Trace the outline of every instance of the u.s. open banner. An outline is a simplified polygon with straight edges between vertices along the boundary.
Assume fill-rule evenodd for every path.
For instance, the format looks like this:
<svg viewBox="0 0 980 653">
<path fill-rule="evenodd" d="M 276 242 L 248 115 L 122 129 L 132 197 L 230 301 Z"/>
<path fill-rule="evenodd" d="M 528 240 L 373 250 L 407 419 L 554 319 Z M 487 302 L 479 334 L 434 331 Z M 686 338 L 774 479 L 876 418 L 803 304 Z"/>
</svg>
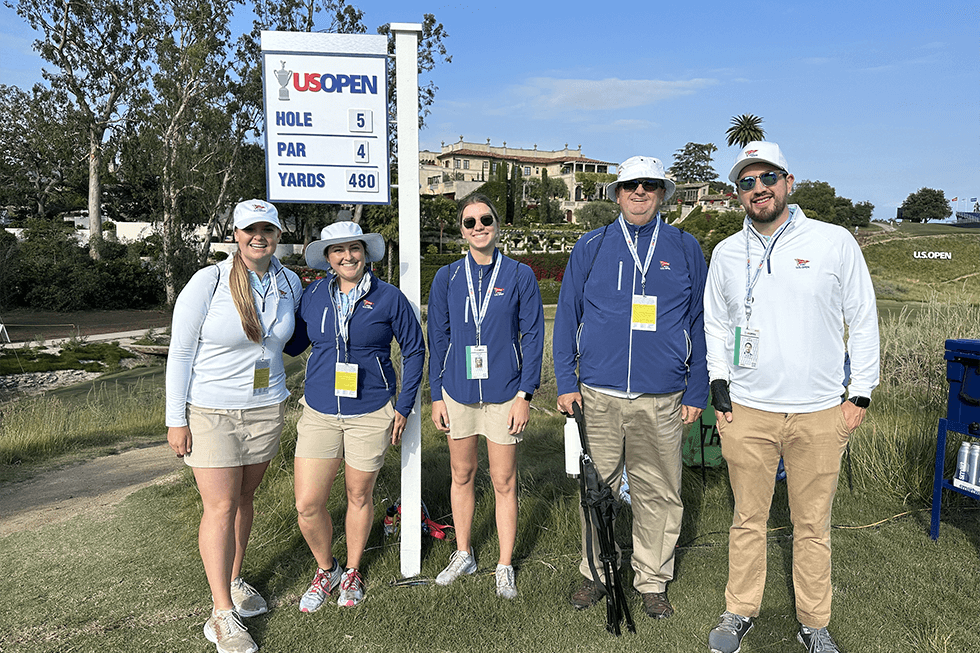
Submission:
<svg viewBox="0 0 980 653">
<path fill-rule="evenodd" d="M 390 204 L 389 178 L 387 99 L 387 37 L 380 35 L 358 35 L 264 31 L 261 35 L 266 132 L 267 196 L 271 202 L 305 202 L 379 204 Z"/>
</svg>

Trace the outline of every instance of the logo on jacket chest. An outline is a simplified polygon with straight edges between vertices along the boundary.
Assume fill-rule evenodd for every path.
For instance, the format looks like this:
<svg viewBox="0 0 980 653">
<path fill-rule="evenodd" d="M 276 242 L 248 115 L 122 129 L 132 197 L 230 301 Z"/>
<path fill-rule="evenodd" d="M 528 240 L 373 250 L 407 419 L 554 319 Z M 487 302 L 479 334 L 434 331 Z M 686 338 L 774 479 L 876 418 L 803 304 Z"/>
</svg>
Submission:
<svg viewBox="0 0 980 653">
<path fill-rule="evenodd" d="M 374 303 L 369 300 L 364 300 L 362 303 L 364 308 L 367 310 L 370 310 L 374 308 Z"/>
<path fill-rule="evenodd" d="M 796 265 L 796 269 L 810 269 L 809 263 L 810 261 L 805 259 L 795 258 Z"/>
<path fill-rule="evenodd" d="M 505 292 L 505 289 L 500 287 L 494 287 L 493 290 L 493 296 L 503 296 Z"/>
<path fill-rule="evenodd" d="M 671 270 L 669 261 L 660 260 L 660 269 L 663 271 L 669 271 Z"/>
</svg>

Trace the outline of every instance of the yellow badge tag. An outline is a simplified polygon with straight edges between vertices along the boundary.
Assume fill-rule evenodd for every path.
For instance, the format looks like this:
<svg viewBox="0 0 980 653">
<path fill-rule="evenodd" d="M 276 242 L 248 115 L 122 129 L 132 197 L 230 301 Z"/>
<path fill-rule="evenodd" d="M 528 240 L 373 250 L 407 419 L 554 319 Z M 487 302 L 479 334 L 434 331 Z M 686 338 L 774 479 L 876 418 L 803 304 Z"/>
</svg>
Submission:
<svg viewBox="0 0 980 653">
<path fill-rule="evenodd" d="M 635 330 L 656 331 L 657 313 L 657 300 L 656 296 L 633 295 L 632 308 L 631 328 Z"/>
<path fill-rule="evenodd" d="M 357 394 L 357 386 L 358 364 L 337 363 L 335 375 L 335 396 L 342 397 L 356 398 Z"/>
<path fill-rule="evenodd" d="M 269 390 L 270 380 L 270 360 L 260 359 L 255 362 L 253 378 L 253 395 L 267 394 Z"/>
</svg>

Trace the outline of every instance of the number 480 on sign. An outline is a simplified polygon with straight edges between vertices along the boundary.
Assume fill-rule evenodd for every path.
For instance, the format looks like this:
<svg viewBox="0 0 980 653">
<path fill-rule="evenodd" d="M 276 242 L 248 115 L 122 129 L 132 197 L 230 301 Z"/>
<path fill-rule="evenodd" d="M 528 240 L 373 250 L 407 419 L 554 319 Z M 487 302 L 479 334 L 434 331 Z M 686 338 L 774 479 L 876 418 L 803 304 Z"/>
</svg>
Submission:
<svg viewBox="0 0 980 653">
<path fill-rule="evenodd" d="M 374 193 L 379 192 L 379 183 L 377 171 L 371 171 L 355 169 L 348 169 L 345 174 L 346 178 L 346 187 L 349 192 L 365 192 Z"/>
</svg>

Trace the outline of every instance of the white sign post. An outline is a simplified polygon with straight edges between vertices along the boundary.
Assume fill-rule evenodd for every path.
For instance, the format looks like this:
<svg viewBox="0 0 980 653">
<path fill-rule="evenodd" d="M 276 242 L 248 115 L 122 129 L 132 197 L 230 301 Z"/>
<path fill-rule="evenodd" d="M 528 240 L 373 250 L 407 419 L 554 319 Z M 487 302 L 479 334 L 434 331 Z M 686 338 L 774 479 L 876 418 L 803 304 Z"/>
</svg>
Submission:
<svg viewBox="0 0 980 653">
<path fill-rule="evenodd" d="M 263 31 L 261 36 L 266 134 L 267 196 L 271 202 L 390 204 L 387 103 L 387 40 L 386 36 Z"/>
<path fill-rule="evenodd" d="M 412 23 L 391 23 L 390 28 L 395 37 L 396 62 L 398 158 L 400 287 L 419 315 L 421 300 L 421 268 L 418 116 L 418 70 L 417 55 L 418 39 L 423 25 Z M 421 570 L 421 428 L 420 419 L 421 389 L 415 401 L 416 409 L 409 415 L 401 446 L 401 573 L 403 577 L 418 576 Z"/>
</svg>

